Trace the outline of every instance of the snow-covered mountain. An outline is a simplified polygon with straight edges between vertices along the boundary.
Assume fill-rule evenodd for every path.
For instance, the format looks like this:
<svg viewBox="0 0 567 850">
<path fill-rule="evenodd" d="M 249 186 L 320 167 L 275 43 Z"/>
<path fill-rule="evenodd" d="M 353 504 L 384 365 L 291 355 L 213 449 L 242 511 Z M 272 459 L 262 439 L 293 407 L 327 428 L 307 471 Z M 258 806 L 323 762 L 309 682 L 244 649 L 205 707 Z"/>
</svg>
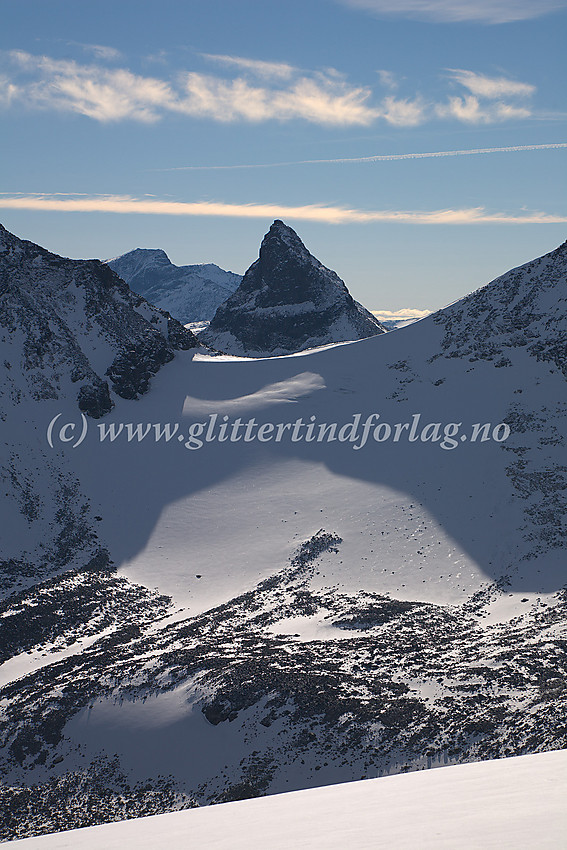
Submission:
<svg viewBox="0 0 567 850">
<path fill-rule="evenodd" d="M 98 850 L 151 850 L 163 846 L 173 850 L 186 850 L 188 843 L 203 850 L 248 850 L 252 848 L 328 850 L 394 848 L 398 850 L 468 850 L 487 847 L 502 850 L 564 850 L 567 827 L 565 800 L 567 789 L 567 750 L 448 767 L 277 795 L 78 830 L 17 842 L 22 847 L 38 850 Z"/>
<path fill-rule="evenodd" d="M 159 249 L 142 249 L 138 248 L 106 262 L 135 292 L 167 312 L 184 324 L 211 319 L 219 306 L 223 302 L 234 292 L 242 280 L 242 276 L 222 269 L 213 264 L 202 264 L 178 266 L 172 264 L 165 252 Z"/>
<path fill-rule="evenodd" d="M 112 410 L 111 390 L 123 398 L 137 398 L 148 389 L 151 376 L 174 357 L 174 350 L 196 348 L 198 344 L 196 338 L 176 320 L 132 292 L 119 277 L 98 261 L 78 261 L 62 258 L 11 234 L 0 225 L 0 270 L 2 285 L 1 320 L 4 331 L 3 344 L 11 347 L 5 351 L 16 353 L 15 365 L 20 371 L 8 373 L 8 384 L 36 399 L 58 398 L 72 396 L 72 384 L 76 384 L 79 409 L 96 418 Z"/>
<path fill-rule="evenodd" d="M 247 360 L 182 350 L 152 378 L 150 390 L 135 400 L 111 394 L 115 408 L 89 425 L 80 445 L 64 440 L 82 429 L 75 382 L 61 387 L 56 398 L 36 398 L 28 388 L 27 345 L 18 329 L 6 347 L 5 400 L 2 546 L 5 574 L 12 582 L 0 607 L 0 742 L 2 836 L 14 837 L 194 806 L 392 774 L 439 765 L 565 748 L 567 592 L 565 517 L 567 513 L 565 354 L 567 347 L 567 243 L 432 316 L 399 331 L 292 356 Z M 68 320 L 80 346 L 91 331 Z M 52 451 L 46 442 L 47 427 L 59 413 Z M 73 552 L 56 562 L 49 549 L 57 544 Z M 51 384 L 59 367 L 46 360 L 42 369 Z M 69 305 L 67 289 L 54 287 L 53 299 Z M 60 474 L 77 489 L 55 492 Z M 51 348 L 63 333 L 53 324 Z M 106 315 L 119 309 L 108 299 Z"/>
<path fill-rule="evenodd" d="M 366 338 L 383 333 L 385 329 L 372 314 L 354 300 L 341 279 L 309 253 L 295 231 L 277 219 L 262 241 L 258 260 L 250 266 L 236 291 L 217 310 L 208 328 L 200 334 L 200 338 L 212 347 L 229 354 L 252 356 L 278 356 L 332 343 Z"/>
</svg>

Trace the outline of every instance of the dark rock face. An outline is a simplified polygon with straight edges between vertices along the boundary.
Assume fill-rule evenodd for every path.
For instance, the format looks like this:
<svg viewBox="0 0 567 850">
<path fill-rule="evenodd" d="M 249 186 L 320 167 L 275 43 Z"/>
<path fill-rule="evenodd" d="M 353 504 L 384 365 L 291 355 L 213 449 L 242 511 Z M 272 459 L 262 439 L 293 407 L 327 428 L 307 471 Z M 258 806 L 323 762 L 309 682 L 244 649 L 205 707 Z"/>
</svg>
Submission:
<svg viewBox="0 0 567 850">
<path fill-rule="evenodd" d="M 113 403 L 110 397 L 109 387 L 107 382 L 101 382 L 93 384 L 85 384 L 80 388 L 78 396 L 78 405 L 80 410 L 93 418 L 97 419 L 107 414 L 113 408 Z"/>
<path fill-rule="evenodd" d="M 199 346 L 196 337 L 168 314 L 152 306 L 133 292 L 107 265 L 96 260 L 71 260 L 53 254 L 30 242 L 19 239 L 0 226 L 0 325 L 2 340 L 15 355 L 16 367 L 21 370 L 21 381 L 16 381 L 19 392 L 27 390 L 32 399 L 58 398 L 70 391 L 68 384 L 80 383 L 76 393 L 79 409 L 95 418 L 105 415 L 113 406 L 110 390 L 123 398 L 134 399 L 148 390 L 150 377 L 175 356 L 173 351 Z"/>
<path fill-rule="evenodd" d="M 116 258 L 107 261 L 108 265 L 136 292 L 158 307 L 167 311 L 183 324 L 211 319 L 219 305 L 225 301 L 235 290 L 242 280 L 240 275 L 224 270 L 213 264 L 203 264 L 175 266 L 163 250 L 138 248 Z"/>
<path fill-rule="evenodd" d="M 335 342 L 362 339 L 380 334 L 386 331 L 374 316 L 352 298 L 342 280 L 311 255 L 295 232 L 281 221 L 276 220 L 263 240 L 258 260 L 249 268 L 236 292 L 219 307 L 209 327 L 199 338 L 207 344 L 229 354 L 256 356 L 281 355 Z"/>
</svg>

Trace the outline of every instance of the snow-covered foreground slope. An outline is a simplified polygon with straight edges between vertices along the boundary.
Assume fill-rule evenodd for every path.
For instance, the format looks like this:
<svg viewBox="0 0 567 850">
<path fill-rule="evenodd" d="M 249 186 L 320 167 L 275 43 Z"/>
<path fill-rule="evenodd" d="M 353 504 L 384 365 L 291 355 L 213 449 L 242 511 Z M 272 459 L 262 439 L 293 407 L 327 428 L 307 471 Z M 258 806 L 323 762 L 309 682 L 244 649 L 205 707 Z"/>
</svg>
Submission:
<svg viewBox="0 0 567 850">
<path fill-rule="evenodd" d="M 12 837 L 199 804 L 234 800 L 451 763 L 540 751 L 565 746 L 566 537 L 565 372 L 567 249 L 566 245 L 433 316 L 397 332 L 300 355 L 253 360 L 180 352 L 152 378 L 152 390 L 135 401 L 117 398 L 113 413 L 89 424 L 84 441 L 75 448 L 58 440 L 60 423 L 80 422 L 75 400 L 12 401 L 9 432 L 71 469 L 90 508 L 85 514 L 114 563 L 70 571 L 7 598 L 0 608 L 4 665 L 0 666 L 4 834 Z M 14 560 L 42 516 L 39 509 L 14 517 L 2 532 Z M 32 493 L 49 493 L 51 469 L 41 465 L 26 474 L 36 482 Z M 52 456 L 46 446 L 46 427 L 60 413 Z M 172 439 L 154 439 L 168 422 Z"/>
<path fill-rule="evenodd" d="M 169 848 L 173 850 L 245 850 L 265 848 L 272 850 L 328 850 L 392 848 L 396 850 L 439 850 L 534 850 L 561 850 L 567 844 L 567 751 L 554 751 L 545 753 L 368 780 L 173 813 L 18 841 L 13 845 L 40 850 L 86 850 L 104 848 L 108 850 Z"/>
<path fill-rule="evenodd" d="M 136 249 L 106 262 L 136 292 L 158 307 L 169 312 L 172 316 L 184 324 L 211 319 L 219 305 L 231 295 L 240 283 L 242 277 L 232 272 L 226 271 L 213 264 L 201 264 L 178 266 L 174 265 L 162 249 Z"/>
</svg>

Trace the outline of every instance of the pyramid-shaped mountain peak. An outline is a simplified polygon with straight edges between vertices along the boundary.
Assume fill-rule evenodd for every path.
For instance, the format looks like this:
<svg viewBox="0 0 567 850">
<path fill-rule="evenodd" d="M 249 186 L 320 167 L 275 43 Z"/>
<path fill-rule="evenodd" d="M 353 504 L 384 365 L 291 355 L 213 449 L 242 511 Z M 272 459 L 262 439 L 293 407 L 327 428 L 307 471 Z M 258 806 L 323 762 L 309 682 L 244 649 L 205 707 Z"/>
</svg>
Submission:
<svg viewBox="0 0 567 850">
<path fill-rule="evenodd" d="M 219 307 L 208 329 L 200 338 L 206 343 L 227 353 L 252 356 L 276 356 L 332 343 L 362 339 L 383 333 L 384 329 L 371 313 L 353 299 L 344 283 L 335 272 L 325 267 L 310 253 L 294 230 L 280 220 L 276 220 L 263 238 L 258 259 L 249 268 L 236 292 Z"/>
</svg>

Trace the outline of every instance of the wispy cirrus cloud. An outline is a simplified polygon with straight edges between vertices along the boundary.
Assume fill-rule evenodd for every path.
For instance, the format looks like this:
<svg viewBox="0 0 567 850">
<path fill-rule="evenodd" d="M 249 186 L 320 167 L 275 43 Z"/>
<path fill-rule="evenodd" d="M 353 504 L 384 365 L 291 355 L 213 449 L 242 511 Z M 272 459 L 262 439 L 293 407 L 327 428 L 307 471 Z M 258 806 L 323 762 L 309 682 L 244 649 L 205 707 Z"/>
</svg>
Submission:
<svg viewBox="0 0 567 850">
<path fill-rule="evenodd" d="M 87 116 L 101 122 L 107 122 L 128 119 L 149 123 L 159 120 L 161 110 L 175 99 L 174 93 L 167 82 L 151 77 L 142 77 L 122 68 L 114 69 L 92 65 L 83 65 L 71 60 L 60 60 L 45 56 L 35 56 L 23 51 L 11 51 L 9 55 L 11 62 L 23 73 L 33 78 L 18 81 L 18 99 L 24 101 L 28 107 L 73 112 Z"/>
<path fill-rule="evenodd" d="M 525 119 L 531 116 L 532 112 L 529 108 L 508 103 L 496 103 L 484 104 L 475 96 L 470 95 L 463 97 L 450 97 L 446 103 L 436 105 L 435 109 L 438 116 L 444 119 L 453 118 L 463 123 L 474 124 L 489 124 L 516 119 Z"/>
<path fill-rule="evenodd" d="M 296 67 L 284 62 L 273 62 L 223 54 L 206 54 L 200 54 L 206 60 L 226 66 L 249 72 L 259 77 L 264 78 L 289 79 L 300 71 Z"/>
<path fill-rule="evenodd" d="M 475 124 L 488 124 L 517 119 L 527 119 L 533 114 L 529 101 L 536 91 L 536 86 L 524 82 L 513 80 L 503 76 L 494 77 L 464 69 L 446 69 L 453 82 L 469 91 L 463 96 L 451 96 L 446 103 L 437 104 L 435 108 L 437 115 L 442 118 L 454 118 L 464 123 Z"/>
<path fill-rule="evenodd" d="M 0 74 L 0 107 L 8 107 L 19 97 L 20 93 L 19 87 L 12 82 L 9 77 Z"/>
<path fill-rule="evenodd" d="M 380 110 L 369 103 L 372 93 L 370 89 L 351 85 L 336 73 L 315 73 L 296 77 L 283 86 L 260 85 L 243 76 L 229 79 L 199 72 L 184 72 L 171 81 L 135 74 L 128 70 L 32 55 L 23 51 L 11 51 L 8 55 L 9 62 L 20 73 L 16 80 L 5 74 L 4 92 L 11 85 L 11 102 L 21 102 L 28 108 L 53 109 L 81 114 L 102 122 L 108 122 L 129 119 L 148 123 L 158 121 L 166 114 L 178 114 L 224 122 L 242 121 L 255 122 L 270 120 L 286 121 L 299 118 L 313 123 L 330 126 L 369 125 L 380 116 Z"/>
<path fill-rule="evenodd" d="M 458 69 L 446 69 L 455 82 L 467 89 L 472 95 L 493 100 L 497 99 L 501 100 L 503 97 L 526 98 L 532 96 L 537 89 L 534 85 L 510 79 L 502 76 L 498 77 L 492 77 L 468 70 Z"/>
<path fill-rule="evenodd" d="M 472 2 L 468 0 L 337 0 L 341 4 L 354 8 L 368 11 L 382 17 L 399 17 L 443 23 L 475 22 L 485 24 L 502 24 L 533 19 L 566 8 L 567 0 L 476 0 Z"/>
<path fill-rule="evenodd" d="M 396 98 L 393 96 L 387 96 L 382 102 L 382 117 L 391 125 L 399 127 L 408 127 L 417 126 L 425 122 L 428 116 L 428 109 L 426 104 L 419 97 L 413 98 Z"/>
<path fill-rule="evenodd" d="M 483 207 L 426 211 L 420 210 L 362 210 L 338 206 L 313 204 L 309 205 L 293 206 L 274 203 L 249 203 L 241 204 L 207 201 L 192 202 L 163 200 L 150 196 L 140 198 L 113 195 L 99 196 L 52 194 L 22 194 L 0 194 L 0 207 L 5 209 L 64 212 L 91 212 L 131 214 L 273 219 L 278 218 L 336 224 L 386 222 L 439 225 L 504 224 L 534 224 L 567 223 L 567 216 L 549 214 L 539 211 L 523 211 L 519 213 L 490 212 Z"/>
<path fill-rule="evenodd" d="M 229 56 L 206 55 L 209 59 L 237 67 L 238 75 L 230 77 L 196 71 L 183 71 L 171 79 L 140 75 L 124 68 L 98 64 L 82 64 L 71 60 L 32 55 L 23 51 L 0 53 L 6 69 L 0 76 L 0 107 L 19 104 L 24 108 L 76 113 L 104 123 L 129 120 L 150 124 L 172 114 L 224 123 L 302 120 L 314 124 L 331 127 L 368 126 L 381 121 L 393 127 L 415 127 L 434 120 L 455 120 L 469 124 L 492 123 L 528 118 L 533 114 L 528 100 L 535 90 L 534 86 L 500 77 L 491 77 L 467 70 L 451 69 L 449 73 L 452 86 L 465 87 L 465 95 L 454 95 L 442 102 L 433 102 L 420 95 L 402 96 L 391 93 L 377 101 L 371 88 L 352 84 L 336 69 L 306 72 L 287 64 Z M 391 89 L 396 80 L 381 71 L 382 78 Z"/>
<path fill-rule="evenodd" d="M 371 125 L 379 116 L 379 110 L 369 104 L 371 89 L 351 86 L 343 81 L 320 75 L 318 79 L 302 77 L 292 82 L 288 87 L 279 89 L 255 85 L 240 77 L 234 80 L 228 80 L 196 72 L 189 72 L 181 77 L 183 93 L 172 108 L 176 111 L 196 117 L 208 117 L 220 122 L 242 120 L 257 122 L 271 120 L 285 121 L 299 118 L 317 124 L 333 126 Z"/>
<path fill-rule="evenodd" d="M 391 90 L 396 90 L 399 85 L 398 79 L 394 73 L 388 70 L 384 69 L 379 69 L 376 73 L 378 74 L 380 82 L 382 86 Z"/>
<path fill-rule="evenodd" d="M 113 47 L 105 45 L 93 44 L 77 42 L 68 42 L 69 45 L 74 45 L 81 48 L 84 52 L 92 54 L 97 59 L 105 61 L 117 61 L 123 58 L 121 51 Z"/>
</svg>

